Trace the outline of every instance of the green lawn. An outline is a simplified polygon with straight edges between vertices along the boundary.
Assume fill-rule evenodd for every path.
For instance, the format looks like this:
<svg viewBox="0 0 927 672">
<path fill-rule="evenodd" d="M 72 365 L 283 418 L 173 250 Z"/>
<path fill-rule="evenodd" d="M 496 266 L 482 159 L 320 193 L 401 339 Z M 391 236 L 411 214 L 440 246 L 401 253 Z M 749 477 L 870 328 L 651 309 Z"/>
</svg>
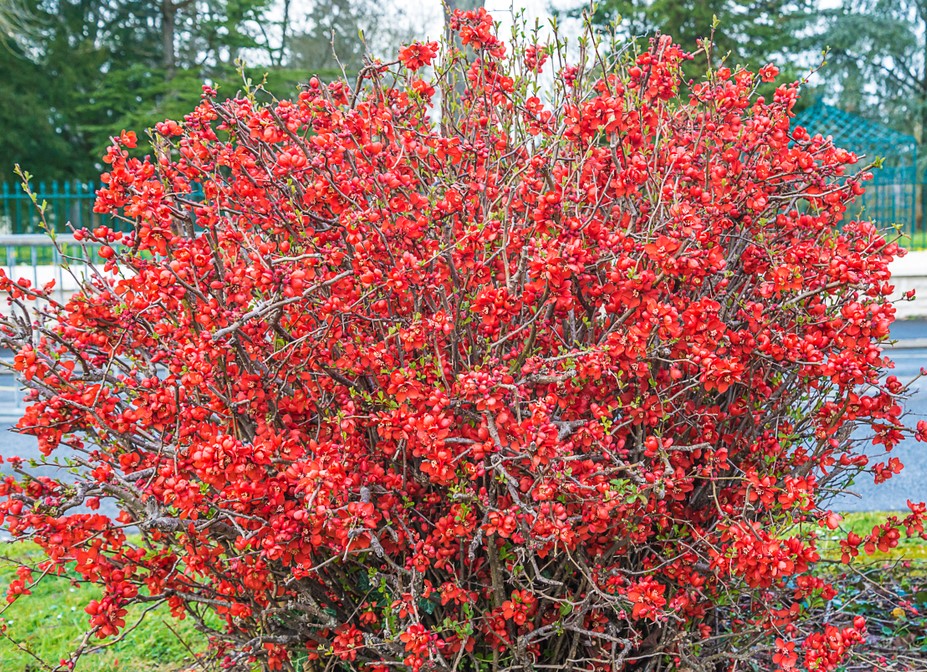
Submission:
<svg viewBox="0 0 927 672">
<path fill-rule="evenodd" d="M 899 243 L 905 248 L 911 250 L 923 250 L 927 249 L 927 231 L 919 231 L 909 235 L 904 235 Z"/>
<path fill-rule="evenodd" d="M 54 666 L 81 642 L 87 625 L 88 616 L 83 610 L 88 601 L 100 593 L 91 586 L 74 587 L 66 577 L 46 577 L 33 590 L 32 595 L 21 598 L 7 608 L 1 617 L 7 626 L 6 637 L 0 637 L 0 671 L 5 672 L 39 672 L 46 669 L 35 656 Z M 178 640 L 178 634 L 195 652 L 204 650 L 203 637 L 186 621 L 176 621 L 165 606 L 148 613 L 142 624 L 123 639 L 102 651 L 83 656 L 76 667 L 76 672 L 174 672 L 195 666 L 185 644 Z M 32 564 L 42 558 L 41 552 L 31 544 L 8 544 L 0 542 L 0 584 L 4 595 L 9 581 L 15 578 L 16 563 Z M 130 624 L 135 622 L 141 610 L 130 611 L 126 621 Z M 166 626 L 165 621 L 176 631 L 177 636 Z"/>
<path fill-rule="evenodd" d="M 853 532 L 863 537 L 871 533 L 874 526 L 885 522 L 888 513 L 882 512 L 859 512 L 845 514 L 841 528 L 819 542 L 818 547 L 823 557 L 835 559 L 839 559 L 841 554 L 839 539 L 845 538 L 847 532 Z M 908 539 L 903 532 L 898 546 L 887 553 L 877 551 L 871 556 L 866 556 L 861 549 L 857 562 L 870 564 L 891 561 L 909 561 L 927 571 L 927 541 L 918 538 Z M 901 520 L 906 516 L 902 512 L 896 514 Z"/>
</svg>

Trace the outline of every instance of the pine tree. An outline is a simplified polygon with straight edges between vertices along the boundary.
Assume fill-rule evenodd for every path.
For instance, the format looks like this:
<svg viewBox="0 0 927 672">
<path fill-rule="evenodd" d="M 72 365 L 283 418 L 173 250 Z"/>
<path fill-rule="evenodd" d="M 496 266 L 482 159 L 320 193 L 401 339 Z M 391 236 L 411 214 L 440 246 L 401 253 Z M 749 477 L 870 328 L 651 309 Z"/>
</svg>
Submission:
<svg viewBox="0 0 927 672">
<path fill-rule="evenodd" d="M 671 35 L 676 42 L 691 52 L 698 52 L 700 40 L 713 36 L 712 64 L 716 64 L 725 57 L 728 66 L 741 65 L 755 69 L 772 61 L 788 74 L 797 54 L 806 49 L 815 6 L 814 0 L 605 0 L 596 5 L 592 20 L 601 26 L 620 21 L 615 29 L 621 37 L 645 39 L 658 32 Z M 701 53 L 694 68 L 703 68 L 705 57 Z M 573 11 L 574 16 L 582 12 L 582 8 Z"/>
</svg>

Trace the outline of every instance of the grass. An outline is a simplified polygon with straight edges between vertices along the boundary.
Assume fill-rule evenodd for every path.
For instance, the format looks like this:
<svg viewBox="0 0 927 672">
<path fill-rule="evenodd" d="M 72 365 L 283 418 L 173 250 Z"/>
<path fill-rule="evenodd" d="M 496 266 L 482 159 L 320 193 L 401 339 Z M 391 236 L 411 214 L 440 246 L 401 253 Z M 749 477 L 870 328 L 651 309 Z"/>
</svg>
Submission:
<svg viewBox="0 0 927 672">
<path fill-rule="evenodd" d="M 5 672 L 39 672 L 44 669 L 33 656 L 14 644 L 14 640 L 43 660 L 55 665 L 81 642 L 87 623 L 84 606 L 99 593 L 93 586 L 74 587 L 67 577 L 47 577 L 32 590 L 33 594 L 14 603 L 0 616 L 6 623 L 8 638 L 0 638 L 0 671 Z M 177 621 L 171 617 L 166 607 L 160 607 L 148 614 L 142 624 L 120 641 L 98 653 L 86 655 L 80 659 L 75 672 L 174 672 L 191 668 L 194 664 L 184 643 L 178 640 L 178 635 L 195 651 L 203 651 L 202 636 L 186 621 Z M 927 541 L 905 538 L 892 552 L 859 557 L 860 566 L 910 562 L 910 568 L 917 572 L 927 569 Z M 24 543 L 0 544 L 0 586 L 5 587 L 14 577 L 17 564 L 34 564 L 43 557 L 36 545 Z M 863 536 L 885 520 L 887 513 L 847 513 L 842 524 L 845 533 L 851 531 Z M 838 532 L 820 542 L 821 555 L 827 559 L 839 559 Z M 133 623 L 139 611 L 130 612 L 127 623 Z M 166 622 L 176 631 L 176 635 L 167 627 Z"/>
<path fill-rule="evenodd" d="M 67 577 L 46 577 L 32 591 L 32 595 L 21 598 L 7 608 L 1 617 L 7 626 L 6 637 L 0 638 L 0 671 L 5 672 L 39 672 L 46 669 L 38 659 L 54 666 L 81 643 L 89 619 L 83 609 L 88 602 L 100 593 L 94 586 L 73 586 Z M 122 640 L 99 652 L 84 655 L 75 667 L 75 672 L 173 672 L 190 668 L 194 664 L 185 644 L 178 640 L 178 635 L 195 651 L 203 651 L 202 636 L 186 621 L 176 621 L 165 605 L 148 613 L 143 623 Z M 8 544 L 0 543 L 0 586 L 4 588 L 15 577 L 16 564 L 33 564 L 43 558 L 41 551 L 33 544 Z M 132 624 L 141 612 L 137 609 L 129 611 L 126 622 Z M 177 634 L 172 633 L 165 623 L 169 624 Z"/>
<path fill-rule="evenodd" d="M 900 241 L 901 246 L 909 250 L 923 250 L 927 249 L 927 231 L 917 231 L 912 234 L 905 234 Z"/>
<path fill-rule="evenodd" d="M 53 246 L 49 244 L 32 246 L 24 245 L 0 245 L 0 266 L 8 268 L 12 260 L 17 268 L 17 275 L 24 275 L 28 278 L 28 270 L 32 265 L 45 266 L 55 263 L 55 252 Z M 63 254 L 77 258 L 83 258 L 83 250 L 79 245 L 61 243 Z M 104 261 L 99 257 L 97 245 L 87 245 L 91 260 L 98 265 Z"/>
<path fill-rule="evenodd" d="M 841 555 L 839 540 L 846 537 L 847 533 L 854 532 L 862 538 L 870 534 L 875 526 L 884 523 L 890 512 L 856 512 L 844 514 L 841 529 L 821 539 L 818 545 L 821 555 L 828 559 L 839 559 Z M 861 548 L 857 563 L 873 564 L 887 562 L 908 561 L 927 570 L 927 541 L 919 538 L 907 538 L 903 531 L 898 546 L 886 553 L 877 551 L 871 556 L 865 555 Z M 906 514 L 896 513 L 898 519 L 903 519 Z"/>
</svg>

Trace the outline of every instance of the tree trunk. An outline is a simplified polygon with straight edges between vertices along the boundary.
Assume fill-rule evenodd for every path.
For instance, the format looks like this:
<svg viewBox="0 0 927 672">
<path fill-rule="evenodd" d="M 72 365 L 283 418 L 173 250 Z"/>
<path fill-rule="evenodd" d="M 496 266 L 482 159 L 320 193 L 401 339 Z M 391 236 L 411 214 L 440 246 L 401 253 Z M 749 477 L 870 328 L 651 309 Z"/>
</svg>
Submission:
<svg viewBox="0 0 927 672">
<path fill-rule="evenodd" d="M 451 101 L 460 99 L 465 91 L 466 83 L 462 77 L 457 77 L 457 73 L 450 73 L 441 90 L 441 126 L 444 135 L 448 135 L 453 125 L 454 117 L 454 112 L 451 108 Z M 445 37 L 449 45 L 452 44 L 459 49 L 463 48 L 459 41 L 450 31 L 450 20 L 455 10 L 473 10 L 484 6 L 484 0 L 445 0 L 443 4 Z"/>
<path fill-rule="evenodd" d="M 449 40 L 451 35 L 449 27 L 450 19 L 454 11 L 458 9 L 463 10 L 473 10 L 485 5 L 484 0 L 447 0 L 442 3 L 443 7 L 444 17 L 445 35 Z"/>
<path fill-rule="evenodd" d="M 176 19 L 177 9 L 172 0 L 162 0 L 161 7 L 162 31 L 162 67 L 164 68 L 166 77 L 169 80 L 173 78 L 176 70 L 175 45 Z"/>
<path fill-rule="evenodd" d="M 289 21 L 290 0 L 285 0 L 283 4 L 283 16 L 281 24 L 281 38 L 279 55 L 277 63 L 278 67 L 282 66 L 285 58 L 286 50 L 287 33 Z"/>
</svg>

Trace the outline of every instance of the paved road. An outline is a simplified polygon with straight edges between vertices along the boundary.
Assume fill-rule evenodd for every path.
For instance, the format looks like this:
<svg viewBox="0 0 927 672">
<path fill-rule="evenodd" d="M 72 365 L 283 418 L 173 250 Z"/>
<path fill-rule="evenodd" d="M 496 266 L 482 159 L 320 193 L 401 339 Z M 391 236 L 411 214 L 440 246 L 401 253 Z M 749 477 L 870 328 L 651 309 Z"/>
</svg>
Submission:
<svg viewBox="0 0 927 672">
<path fill-rule="evenodd" d="M 901 320 L 893 324 L 891 331 L 892 338 L 897 339 L 901 341 L 906 340 L 927 338 L 927 320 L 923 319 L 914 319 L 912 320 Z"/>
<path fill-rule="evenodd" d="M 908 440 L 898 447 L 893 454 L 901 459 L 905 466 L 903 472 L 884 484 L 875 486 L 870 477 L 863 477 L 853 488 L 857 496 L 845 495 L 835 502 L 835 508 L 847 511 L 880 510 L 893 510 L 904 509 L 906 500 L 922 501 L 927 500 L 927 445 Z M 15 422 L 14 414 L 16 410 L 13 401 L 13 379 L 8 375 L 0 375 L 0 456 L 8 457 L 14 455 L 27 459 L 39 456 L 36 443 L 31 437 L 23 436 L 9 431 Z M 904 382 L 916 376 L 922 366 L 927 367 L 927 348 L 896 348 L 891 354 L 896 363 L 895 374 Z M 907 422 L 912 426 L 917 420 L 927 418 L 927 378 L 915 382 L 914 394 L 906 403 Z M 898 322 L 893 329 L 893 336 L 898 339 L 927 339 L 927 320 Z M 9 465 L 0 465 L 0 474 L 9 472 Z M 44 474 L 53 475 L 55 468 L 44 468 Z"/>
<path fill-rule="evenodd" d="M 927 445 L 908 438 L 892 452 L 892 456 L 898 457 L 905 466 L 903 471 L 888 481 L 877 486 L 873 482 L 871 476 L 862 476 L 852 489 L 857 496 L 845 495 L 836 500 L 834 508 L 847 511 L 888 510 L 906 510 L 906 500 L 919 501 L 927 500 Z M 927 348 L 897 349 L 890 354 L 896 365 L 894 373 L 902 381 L 909 381 L 917 375 L 921 367 L 927 366 Z M 906 424 L 913 426 L 919 419 L 927 419 L 927 379 L 920 379 L 912 386 L 912 395 L 905 404 Z M 884 453 L 880 446 L 878 450 L 873 447 L 872 456 Z M 873 462 L 886 461 L 884 457 L 874 457 Z"/>
</svg>

